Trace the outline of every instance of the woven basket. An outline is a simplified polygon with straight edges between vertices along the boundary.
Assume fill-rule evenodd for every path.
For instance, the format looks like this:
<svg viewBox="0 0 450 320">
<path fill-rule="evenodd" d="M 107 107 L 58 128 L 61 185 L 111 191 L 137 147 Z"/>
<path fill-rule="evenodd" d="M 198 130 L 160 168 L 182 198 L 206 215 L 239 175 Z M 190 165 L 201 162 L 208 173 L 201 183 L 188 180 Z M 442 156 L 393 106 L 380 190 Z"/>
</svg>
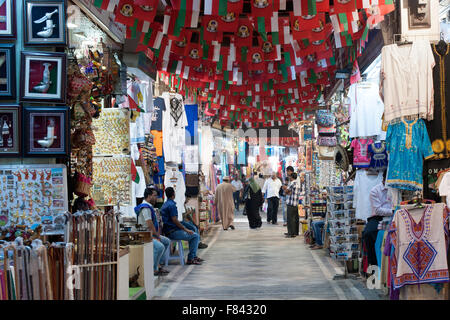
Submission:
<svg viewBox="0 0 450 320">
<path fill-rule="evenodd" d="M 89 195 L 92 185 L 91 179 L 80 173 L 77 173 L 76 177 L 76 181 L 74 191 L 75 194 L 80 197 L 85 197 Z"/>
</svg>

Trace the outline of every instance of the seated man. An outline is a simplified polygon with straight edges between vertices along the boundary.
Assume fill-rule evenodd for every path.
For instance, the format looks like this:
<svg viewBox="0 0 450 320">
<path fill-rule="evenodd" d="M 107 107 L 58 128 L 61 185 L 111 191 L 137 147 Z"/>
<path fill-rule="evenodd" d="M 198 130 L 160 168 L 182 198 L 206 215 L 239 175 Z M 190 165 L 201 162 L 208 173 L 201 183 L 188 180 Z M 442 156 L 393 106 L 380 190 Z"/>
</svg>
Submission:
<svg viewBox="0 0 450 320">
<path fill-rule="evenodd" d="M 189 265 L 200 265 L 203 260 L 197 257 L 197 252 L 199 241 L 199 235 L 193 231 L 183 226 L 178 219 L 178 212 L 176 204 L 174 200 L 175 198 L 175 191 L 172 187 L 168 187 L 165 191 L 166 196 L 167 200 L 163 205 L 160 210 L 162 217 L 164 226 L 163 227 L 163 231 L 166 236 L 172 240 L 184 240 L 189 242 L 189 252 L 186 264 Z"/>
<path fill-rule="evenodd" d="M 143 220 L 145 222 L 152 234 L 154 250 L 154 276 L 160 276 L 158 275 L 164 276 L 170 273 L 159 266 L 162 258 L 165 254 L 169 247 L 170 243 L 169 239 L 161 235 L 161 228 L 158 222 L 156 215 L 155 210 L 153 206 L 157 200 L 157 190 L 153 188 L 146 188 L 144 192 L 144 201 L 134 209 L 138 217 L 138 225 Z"/>
<path fill-rule="evenodd" d="M 316 243 L 310 247 L 313 250 L 322 249 L 323 247 L 322 233 L 324 226 L 324 220 L 315 220 L 317 221 L 312 221 L 312 227 L 314 234 L 315 241 Z"/>
</svg>

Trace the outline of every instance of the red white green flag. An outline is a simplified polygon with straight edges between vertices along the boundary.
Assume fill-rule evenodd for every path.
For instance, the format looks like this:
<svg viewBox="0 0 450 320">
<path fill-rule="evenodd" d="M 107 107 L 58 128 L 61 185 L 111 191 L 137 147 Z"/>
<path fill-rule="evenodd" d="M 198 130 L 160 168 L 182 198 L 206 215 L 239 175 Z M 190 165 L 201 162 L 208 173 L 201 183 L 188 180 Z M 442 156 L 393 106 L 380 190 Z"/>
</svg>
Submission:
<svg viewBox="0 0 450 320">
<path fill-rule="evenodd" d="M 119 0 L 93 0 L 93 2 L 94 6 L 103 10 L 105 10 L 109 12 L 114 12 L 115 7 L 119 2 Z"/>
<path fill-rule="evenodd" d="M 317 0 L 293 0 L 292 3 L 293 1 L 294 16 L 302 16 L 315 15 L 317 14 L 316 1 Z"/>
<path fill-rule="evenodd" d="M 204 15 L 210 15 L 223 16 L 230 12 L 235 13 L 237 17 L 242 12 L 243 8 L 243 0 L 204 0 Z"/>
<path fill-rule="evenodd" d="M 134 159 L 131 159 L 131 175 L 132 181 L 138 184 L 140 181 L 140 177 L 134 162 Z"/>
</svg>

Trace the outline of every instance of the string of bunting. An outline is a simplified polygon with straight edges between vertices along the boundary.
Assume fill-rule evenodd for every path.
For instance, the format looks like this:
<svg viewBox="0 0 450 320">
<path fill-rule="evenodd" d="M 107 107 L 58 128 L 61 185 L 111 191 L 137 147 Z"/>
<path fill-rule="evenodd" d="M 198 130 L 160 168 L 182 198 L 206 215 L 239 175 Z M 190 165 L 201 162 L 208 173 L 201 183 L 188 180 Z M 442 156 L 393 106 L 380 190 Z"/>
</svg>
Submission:
<svg viewBox="0 0 450 320">
<path fill-rule="evenodd" d="M 383 20 L 385 15 L 395 10 L 394 0 L 170 0 L 93 0 L 95 6 L 115 13 L 115 21 L 127 26 L 127 38 L 140 39 L 136 50 L 144 52 L 157 66 L 161 78 L 175 90 L 187 97 L 194 98 L 196 102 L 205 102 L 204 115 L 217 115 L 221 125 L 231 124 L 236 127 L 242 127 L 242 121 L 253 127 L 281 125 L 300 119 L 305 111 L 315 109 L 324 89 L 331 84 L 337 69 L 336 64 L 337 56 L 344 50 L 350 67 L 362 53 L 368 40 L 369 30 L 374 28 Z"/>
</svg>

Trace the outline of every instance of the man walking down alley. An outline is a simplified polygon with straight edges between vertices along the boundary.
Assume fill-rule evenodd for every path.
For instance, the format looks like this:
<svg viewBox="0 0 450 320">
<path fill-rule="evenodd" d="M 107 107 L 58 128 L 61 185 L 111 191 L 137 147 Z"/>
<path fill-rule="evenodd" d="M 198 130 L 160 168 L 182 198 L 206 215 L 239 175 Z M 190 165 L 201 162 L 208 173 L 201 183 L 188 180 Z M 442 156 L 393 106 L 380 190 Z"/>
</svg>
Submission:
<svg viewBox="0 0 450 320">
<path fill-rule="evenodd" d="M 242 191 L 243 187 L 243 185 L 241 181 L 239 179 L 236 175 L 231 183 L 236 190 L 235 192 L 234 190 L 233 197 L 235 208 L 237 210 L 239 210 L 240 199 L 241 199 L 240 195 Z"/>
<path fill-rule="evenodd" d="M 217 186 L 215 194 L 215 204 L 217 208 L 222 224 L 224 230 L 228 230 L 228 228 L 235 229 L 234 224 L 233 226 L 234 220 L 234 208 L 233 193 L 235 192 L 235 188 L 233 186 L 230 182 L 230 177 L 224 177 L 222 183 Z"/>
<path fill-rule="evenodd" d="M 280 180 L 277 176 L 276 172 L 272 172 L 271 178 L 267 179 L 264 185 L 262 192 L 264 194 L 266 194 L 266 200 L 268 204 L 267 213 L 267 222 L 277 225 L 277 216 L 279 205 L 280 195 L 279 195 L 282 184 Z"/>
</svg>

